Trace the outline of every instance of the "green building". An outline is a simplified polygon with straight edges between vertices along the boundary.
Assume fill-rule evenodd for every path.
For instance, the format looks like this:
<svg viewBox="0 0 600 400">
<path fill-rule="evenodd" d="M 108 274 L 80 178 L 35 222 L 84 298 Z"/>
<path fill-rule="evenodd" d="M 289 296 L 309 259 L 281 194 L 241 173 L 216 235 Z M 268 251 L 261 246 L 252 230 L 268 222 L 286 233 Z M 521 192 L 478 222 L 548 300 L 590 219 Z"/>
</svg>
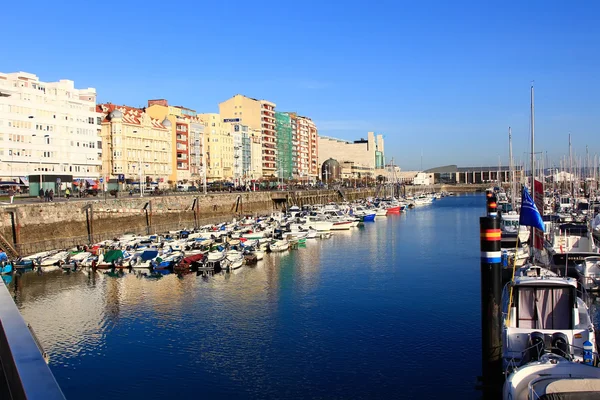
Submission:
<svg viewBox="0 0 600 400">
<path fill-rule="evenodd" d="M 292 131 L 291 118 L 289 114 L 280 112 L 275 112 L 277 144 L 277 171 L 276 176 L 279 178 L 288 179 L 292 179 L 293 169 L 293 154 Z"/>
</svg>

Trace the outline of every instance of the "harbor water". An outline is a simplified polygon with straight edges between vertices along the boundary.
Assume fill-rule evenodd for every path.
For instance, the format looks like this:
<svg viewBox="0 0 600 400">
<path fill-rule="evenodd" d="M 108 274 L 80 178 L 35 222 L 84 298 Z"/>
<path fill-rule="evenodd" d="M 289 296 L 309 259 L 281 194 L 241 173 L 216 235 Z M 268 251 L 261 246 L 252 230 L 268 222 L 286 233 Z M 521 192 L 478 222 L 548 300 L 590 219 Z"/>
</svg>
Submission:
<svg viewBox="0 0 600 400">
<path fill-rule="evenodd" d="M 31 324 L 50 357 L 50 366 L 67 399 L 257 398 L 316 399 L 391 398 L 435 398 L 450 394 L 456 398 L 480 398 L 482 394 L 475 389 L 481 369 L 478 217 L 485 213 L 485 198 L 481 195 L 466 195 L 439 199 L 432 204 L 366 223 L 361 227 L 335 233 L 330 239 L 310 240 L 301 248 L 267 256 L 258 265 L 208 277 L 166 275 L 160 279 L 141 278 L 133 274 L 114 276 L 83 271 L 68 273 L 59 271 L 40 274 L 32 272 L 14 278 L 9 288 L 26 322 Z"/>
</svg>

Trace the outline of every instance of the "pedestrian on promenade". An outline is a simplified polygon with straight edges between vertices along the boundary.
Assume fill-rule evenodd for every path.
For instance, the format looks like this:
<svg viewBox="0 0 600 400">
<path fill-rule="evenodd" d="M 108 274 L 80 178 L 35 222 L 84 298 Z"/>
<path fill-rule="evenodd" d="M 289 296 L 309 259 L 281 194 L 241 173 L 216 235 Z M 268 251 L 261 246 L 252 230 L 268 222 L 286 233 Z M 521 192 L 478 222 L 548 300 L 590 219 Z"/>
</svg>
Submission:
<svg viewBox="0 0 600 400">
<path fill-rule="evenodd" d="M 49 200 L 49 190 L 47 189 L 46 188 L 44 196 L 45 202 L 48 202 Z"/>
<path fill-rule="evenodd" d="M 49 196 L 49 201 L 52 202 L 53 202 L 54 194 L 54 193 L 53 189 L 50 189 Z"/>
<path fill-rule="evenodd" d="M 43 201 L 44 197 L 45 193 L 44 195 L 44 191 L 43 188 L 40 187 L 39 194 L 40 201 Z"/>
<path fill-rule="evenodd" d="M 70 198 L 71 193 L 69 188 L 67 187 L 65 191 L 65 195 L 68 201 Z"/>
<path fill-rule="evenodd" d="M 8 189 L 8 194 L 10 201 L 11 205 L 13 203 L 15 192 L 12 188 L 12 187 Z"/>
</svg>

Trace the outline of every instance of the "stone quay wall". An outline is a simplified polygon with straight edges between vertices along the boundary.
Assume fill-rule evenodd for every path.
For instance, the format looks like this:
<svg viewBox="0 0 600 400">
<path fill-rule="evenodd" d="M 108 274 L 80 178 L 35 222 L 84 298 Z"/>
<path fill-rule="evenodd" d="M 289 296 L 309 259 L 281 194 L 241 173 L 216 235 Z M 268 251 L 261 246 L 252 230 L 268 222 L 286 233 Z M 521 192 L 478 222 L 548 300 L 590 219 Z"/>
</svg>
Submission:
<svg viewBox="0 0 600 400">
<path fill-rule="evenodd" d="M 324 204 L 331 201 L 342 201 L 342 196 L 349 201 L 373 196 L 374 190 L 364 189 L 340 192 L 331 190 L 284 192 L 261 192 L 192 194 L 167 196 L 127 197 L 106 200 L 102 199 L 76 200 L 51 203 L 16 204 L 0 206 L 0 233 L 4 239 L 14 247 L 21 256 L 59 248 L 66 248 L 81 244 L 88 244 L 110 239 L 128 232 L 141 234 L 158 233 L 181 229 L 191 229 L 197 226 L 227 221 L 246 215 L 262 215 L 277 211 L 288 205 Z"/>
</svg>

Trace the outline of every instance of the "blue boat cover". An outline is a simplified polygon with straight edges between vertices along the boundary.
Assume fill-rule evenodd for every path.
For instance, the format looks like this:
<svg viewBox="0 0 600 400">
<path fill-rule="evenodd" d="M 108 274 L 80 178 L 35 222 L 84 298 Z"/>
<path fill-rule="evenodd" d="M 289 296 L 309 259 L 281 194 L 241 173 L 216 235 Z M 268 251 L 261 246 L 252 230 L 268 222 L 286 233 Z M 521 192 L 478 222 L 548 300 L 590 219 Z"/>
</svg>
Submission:
<svg viewBox="0 0 600 400">
<path fill-rule="evenodd" d="M 158 255 L 158 251 L 154 250 L 146 250 L 140 256 L 143 261 L 146 261 L 151 260 L 157 257 Z"/>
</svg>

